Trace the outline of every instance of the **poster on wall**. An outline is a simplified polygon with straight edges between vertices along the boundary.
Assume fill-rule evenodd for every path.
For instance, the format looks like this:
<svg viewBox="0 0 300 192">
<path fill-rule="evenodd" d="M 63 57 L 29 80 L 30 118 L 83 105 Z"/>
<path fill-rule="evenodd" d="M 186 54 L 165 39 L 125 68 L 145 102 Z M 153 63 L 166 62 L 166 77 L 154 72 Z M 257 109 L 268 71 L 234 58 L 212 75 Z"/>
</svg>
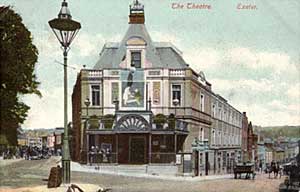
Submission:
<svg viewBox="0 0 300 192">
<path fill-rule="evenodd" d="M 161 92 L 160 82 L 153 82 L 153 104 L 155 105 L 159 105 L 160 103 L 160 90 Z"/>
<path fill-rule="evenodd" d="M 144 94 L 144 88 L 145 84 L 144 79 L 144 72 L 140 70 L 124 70 L 121 72 L 122 92 L 122 107 L 131 108 L 143 108 L 144 106 L 145 101 Z"/>
<path fill-rule="evenodd" d="M 113 82 L 111 85 L 112 92 L 111 93 L 111 101 L 113 105 L 114 101 L 119 99 L 119 83 L 117 82 Z"/>
</svg>

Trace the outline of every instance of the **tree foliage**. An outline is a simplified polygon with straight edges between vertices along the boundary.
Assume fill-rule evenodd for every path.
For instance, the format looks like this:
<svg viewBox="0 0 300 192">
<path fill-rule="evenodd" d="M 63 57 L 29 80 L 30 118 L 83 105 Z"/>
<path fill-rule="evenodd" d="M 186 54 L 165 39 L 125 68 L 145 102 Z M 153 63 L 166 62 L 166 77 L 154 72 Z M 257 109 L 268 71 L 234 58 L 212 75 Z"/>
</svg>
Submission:
<svg viewBox="0 0 300 192">
<path fill-rule="evenodd" d="M 31 108 L 19 100 L 19 96 L 26 94 L 33 94 L 41 95 L 37 88 L 38 88 L 39 83 L 35 74 L 34 73 L 35 64 L 38 58 L 38 51 L 36 47 L 32 42 L 32 37 L 30 32 L 22 22 L 22 18 L 9 7 L 2 6 L 0 9 L 0 94 L 1 98 L 0 105 L 1 103 L 0 123 L 1 135 L 5 135 L 7 137 L 7 141 L 11 144 L 16 144 L 16 130 L 19 124 L 23 123 L 27 116 L 27 112 Z"/>
<path fill-rule="evenodd" d="M 268 138 L 272 138 L 276 139 L 281 136 L 285 137 L 294 138 L 300 138 L 300 126 L 276 126 L 266 127 L 254 126 L 254 130 L 259 133 L 263 136 Z"/>
</svg>

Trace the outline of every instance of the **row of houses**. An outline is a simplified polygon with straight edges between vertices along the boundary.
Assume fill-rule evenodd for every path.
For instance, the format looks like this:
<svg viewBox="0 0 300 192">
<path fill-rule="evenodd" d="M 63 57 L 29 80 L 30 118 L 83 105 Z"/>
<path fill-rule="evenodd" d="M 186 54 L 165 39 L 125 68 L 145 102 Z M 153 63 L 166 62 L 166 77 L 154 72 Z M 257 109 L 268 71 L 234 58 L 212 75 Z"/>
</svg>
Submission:
<svg viewBox="0 0 300 192">
<path fill-rule="evenodd" d="M 261 135 L 260 131 L 255 132 L 251 122 L 248 123 L 246 117 L 243 123 L 248 124 L 247 129 L 244 129 L 243 136 L 242 148 L 243 154 L 243 161 L 245 162 L 249 161 L 255 163 L 256 167 L 262 166 L 264 168 L 269 165 L 270 165 L 272 161 L 282 163 L 289 163 L 295 160 L 296 157 L 299 152 L 299 146 L 300 138 L 290 138 L 281 136 L 277 138 L 268 138 Z"/>
<path fill-rule="evenodd" d="M 27 147 L 43 149 L 47 148 L 55 153 L 60 153 L 62 149 L 62 145 L 63 145 L 62 140 L 64 132 L 64 128 L 57 128 L 46 131 L 41 131 L 43 132 L 35 131 L 23 131 L 23 133 L 18 135 L 18 146 L 22 147 L 23 146 L 27 146 Z"/>
<path fill-rule="evenodd" d="M 268 165 L 273 161 L 283 163 L 288 163 L 294 161 L 296 157 L 299 152 L 299 139 L 297 138 L 284 138 L 282 137 L 275 140 L 270 138 L 267 138 L 263 139 L 257 143 L 257 161 L 262 164 L 263 168 L 264 167 Z"/>
</svg>

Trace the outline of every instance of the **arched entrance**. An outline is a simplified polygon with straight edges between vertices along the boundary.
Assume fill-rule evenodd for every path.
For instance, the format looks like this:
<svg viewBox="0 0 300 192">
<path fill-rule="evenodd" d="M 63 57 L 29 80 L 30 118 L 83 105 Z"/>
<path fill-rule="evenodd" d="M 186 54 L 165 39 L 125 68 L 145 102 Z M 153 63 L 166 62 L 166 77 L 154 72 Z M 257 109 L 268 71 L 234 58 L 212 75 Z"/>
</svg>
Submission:
<svg viewBox="0 0 300 192">
<path fill-rule="evenodd" d="M 117 122 L 115 126 L 115 128 L 119 131 L 149 131 L 150 127 L 150 126 L 146 119 L 140 115 L 133 114 L 129 114 L 121 117 Z"/>
<path fill-rule="evenodd" d="M 135 114 L 128 114 L 121 117 L 116 123 L 115 128 L 118 133 L 118 163 L 141 164 L 148 164 L 149 154 L 148 150 L 149 146 L 149 134 L 150 126 L 147 120 L 143 116 Z"/>
</svg>

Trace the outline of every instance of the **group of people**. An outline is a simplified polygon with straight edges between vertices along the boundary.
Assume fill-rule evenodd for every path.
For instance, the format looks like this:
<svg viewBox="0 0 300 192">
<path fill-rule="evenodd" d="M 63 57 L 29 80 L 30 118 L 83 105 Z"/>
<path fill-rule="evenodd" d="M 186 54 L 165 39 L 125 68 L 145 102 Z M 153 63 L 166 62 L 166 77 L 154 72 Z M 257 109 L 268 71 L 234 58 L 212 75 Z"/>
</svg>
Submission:
<svg viewBox="0 0 300 192">
<path fill-rule="evenodd" d="M 267 167 L 266 171 L 269 175 L 269 179 L 271 176 L 272 171 L 274 175 L 274 178 L 277 178 L 279 174 L 279 177 L 280 179 L 283 173 L 283 169 L 279 162 L 272 161 L 270 165 L 268 166 Z"/>
<path fill-rule="evenodd" d="M 23 158 L 27 160 L 39 159 L 48 158 L 53 155 L 54 155 L 54 151 L 50 149 L 45 147 L 41 148 L 37 147 L 38 146 L 33 147 L 29 146 L 19 146 L 17 147 L 10 147 L 2 148 L 0 154 L 0 156 L 4 159 L 16 159 Z"/>
<path fill-rule="evenodd" d="M 88 153 L 90 166 L 93 163 L 104 163 L 104 162 L 108 163 L 112 162 L 112 156 L 110 148 L 100 148 L 97 146 L 92 146 Z"/>
</svg>

